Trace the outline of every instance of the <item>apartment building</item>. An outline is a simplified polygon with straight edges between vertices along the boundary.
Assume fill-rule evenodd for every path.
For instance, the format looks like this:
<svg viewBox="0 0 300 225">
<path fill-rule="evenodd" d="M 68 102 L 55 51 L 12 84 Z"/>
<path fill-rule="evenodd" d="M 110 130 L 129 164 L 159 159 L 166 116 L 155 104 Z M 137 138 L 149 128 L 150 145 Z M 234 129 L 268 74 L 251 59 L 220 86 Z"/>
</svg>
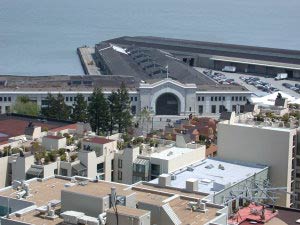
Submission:
<svg viewBox="0 0 300 225">
<path fill-rule="evenodd" d="M 1 225 L 22 225 L 33 224 L 37 225 L 48 224 L 83 224 L 98 225 L 102 224 L 113 225 L 182 225 L 186 224 L 205 225 L 227 225 L 227 207 L 201 200 L 205 197 L 200 193 L 183 190 L 182 191 L 163 187 L 160 188 L 145 184 L 145 185 L 132 186 L 111 182 L 92 180 L 81 177 L 74 177 L 70 178 L 57 176 L 41 179 L 33 179 L 26 182 L 16 182 L 10 187 L 0 190 L 0 205 L 3 209 L 1 220 Z"/>
<path fill-rule="evenodd" d="M 149 182 L 149 184 L 184 190 L 185 189 L 192 191 L 196 191 L 206 196 L 207 201 L 222 205 L 227 205 L 230 214 L 232 214 L 234 210 L 244 206 L 244 204 L 247 200 L 246 196 L 252 194 L 251 189 L 257 189 L 257 184 L 259 185 L 268 179 L 268 166 L 253 163 L 249 163 L 227 160 L 219 158 L 211 158 L 205 159 L 196 162 L 172 172 L 173 173 L 164 174 Z M 237 195 L 240 195 L 239 201 L 235 200 Z"/>
<path fill-rule="evenodd" d="M 178 134 L 176 142 L 168 141 L 168 142 L 157 147 L 145 147 L 141 151 L 139 147 L 133 148 L 127 148 L 116 153 L 115 152 L 114 169 L 114 181 L 129 184 L 135 183 L 141 181 L 148 181 L 159 177 L 159 175 L 166 173 L 170 173 L 181 168 L 200 160 L 204 159 L 206 150 L 205 146 L 198 144 L 185 143 L 182 134 Z"/>
<path fill-rule="evenodd" d="M 285 127 L 282 122 L 263 122 L 255 121 L 252 114 L 248 114 L 237 116 L 238 117 L 233 116 L 229 119 L 218 123 L 218 156 L 225 159 L 232 160 L 237 160 L 258 163 L 268 165 L 270 169 L 269 178 L 270 182 L 273 187 L 286 187 L 287 193 L 294 193 L 295 195 L 284 193 L 278 193 L 278 197 L 277 204 L 286 207 L 293 207 L 300 208 L 300 143 L 299 128 L 295 128 L 289 125 L 289 127 Z"/>
</svg>

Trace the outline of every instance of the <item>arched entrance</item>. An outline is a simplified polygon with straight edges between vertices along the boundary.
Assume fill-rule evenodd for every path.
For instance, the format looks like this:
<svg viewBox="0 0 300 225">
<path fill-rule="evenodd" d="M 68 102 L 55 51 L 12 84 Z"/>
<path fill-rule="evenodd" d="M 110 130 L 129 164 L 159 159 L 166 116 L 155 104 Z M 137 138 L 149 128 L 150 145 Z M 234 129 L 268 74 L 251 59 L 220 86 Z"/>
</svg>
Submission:
<svg viewBox="0 0 300 225">
<path fill-rule="evenodd" d="M 171 93 L 166 93 L 159 96 L 156 101 L 156 115 L 179 115 L 179 110 L 180 108 L 179 101 L 176 95 L 175 95 Z"/>
</svg>

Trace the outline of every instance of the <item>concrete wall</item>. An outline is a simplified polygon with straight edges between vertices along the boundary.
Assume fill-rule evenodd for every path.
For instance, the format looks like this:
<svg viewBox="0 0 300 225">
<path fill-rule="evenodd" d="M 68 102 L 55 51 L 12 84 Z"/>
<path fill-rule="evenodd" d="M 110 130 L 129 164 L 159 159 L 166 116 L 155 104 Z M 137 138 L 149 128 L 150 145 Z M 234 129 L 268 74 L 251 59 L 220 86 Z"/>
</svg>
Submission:
<svg viewBox="0 0 300 225">
<path fill-rule="evenodd" d="M 8 159 L 9 157 L 8 156 L 0 158 L 0 169 L 1 173 L 0 178 L 0 188 L 6 187 L 8 184 L 9 186 L 8 181 Z"/>
<path fill-rule="evenodd" d="M 16 161 L 12 163 L 12 181 L 15 180 L 25 180 L 26 178 L 26 173 L 33 164 L 34 166 L 35 158 L 34 160 L 34 155 L 30 155 L 32 156 L 22 157 L 17 157 Z"/>
<path fill-rule="evenodd" d="M 137 148 L 127 148 L 122 151 L 118 153 L 115 153 L 114 162 L 114 181 L 119 182 L 126 184 L 132 184 L 133 172 L 133 163 L 136 159 L 139 154 L 139 147 L 135 147 Z M 122 172 L 122 180 L 119 180 L 118 177 L 118 171 Z M 118 161 L 118 160 L 122 160 L 122 168 L 119 168 Z"/>
<path fill-rule="evenodd" d="M 297 133 L 295 130 L 279 129 L 265 129 L 257 127 L 246 126 L 242 126 L 234 124 L 230 124 L 218 123 L 218 155 L 220 158 L 258 163 L 270 166 L 270 180 L 273 187 L 287 187 L 287 192 L 291 191 L 291 172 L 292 166 L 291 162 L 292 152 L 292 135 Z M 290 206 L 290 196 L 288 195 L 282 194 L 280 200 L 276 203 L 281 206 Z"/>
<path fill-rule="evenodd" d="M 93 151 L 79 151 L 78 154 L 78 158 L 82 164 L 86 166 L 87 170 L 87 177 L 90 178 L 95 179 L 97 175 L 97 157 L 95 152 Z"/>
<path fill-rule="evenodd" d="M 66 147 L 66 138 L 64 137 L 60 139 L 57 139 L 49 138 L 46 136 L 42 138 L 42 146 L 46 148 L 44 149 L 50 150 L 54 150 Z"/>
<path fill-rule="evenodd" d="M 121 225 L 150 225 L 150 212 L 138 217 L 135 215 L 127 215 L 120 213 L 118 213 L 118 224 Z M 107 225 L 113 225 L 117 224 L 117 222 L 115 213 L 111 212 L 107 212 Z"/>
<path fill-rule="evenodd" d="M 108 197 L 103 198 L 98 196 L 86 195 L 81 193 L 71 192 L 67 190 L 62 190 L 61 193 L 61 202 L 62 200 L 61 210 L 62 212 L 71 210 L 75 211 L 84 212 L 86 215 L 94 217 L 98 217 L 98 215 L 102 213 L 107 209 L 109 208 L 109 202 Z"/>
</svg>

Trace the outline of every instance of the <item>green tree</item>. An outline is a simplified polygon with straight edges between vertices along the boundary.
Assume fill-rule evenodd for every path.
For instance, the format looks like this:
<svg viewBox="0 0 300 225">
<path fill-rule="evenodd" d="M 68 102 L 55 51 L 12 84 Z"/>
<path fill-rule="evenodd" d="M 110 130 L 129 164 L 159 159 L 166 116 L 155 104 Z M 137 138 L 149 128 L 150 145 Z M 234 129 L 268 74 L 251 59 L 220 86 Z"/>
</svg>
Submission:
<svg viewBox="0 0 300 225">
<path fill-rule="evenodd" d="M 118 130 L 119 132 L 123 132 L 127 130 L 132 124 L 131 105 L 130 97 L 129 96 L 128 92 L 124 83 L 122 82 L 120 89 L 118 89 L 118 92 L 120 104 L 120 109 L 119 114 L 120 118 L 119 119 Z"/>
<path fill-rule="evenodd" d="M 148 134 L 148 130 L 149 124 L 151 120 L 151 118 L 150 111 L 148 110 L 144 107 L 140 114 L 140 120 L 142 131 L 144 131 L 144 124 L 146 121 L 146 128 Z"/>
<path fill-rule="evenodd" d="M 110 110 L 110 125 L 109 130 L 111 135 L 115 129 L 117 124 L 121 121 L 119 121 L 119 115 L 118 117 L 120 106 L 120 102 L 118 93 L 113 91 L 108 97 L 109 104 Z"/>
<path fill-rule="evenodd" d="M 73 105 L 73 111 L 71 115 L 71 119 L 74 121 L 81 122 L 87 122 L 88 120 L 87 103 L 85 100 L 83 95 L 82 94 L 78 94 L 77 93 L 76 100 Z"/>
<path fill-rule="evenodd" d="M 110 114 L 109 105 L 100 88 L 95 88 L 91 97 L 91 101 L 88 107 L 89 121 L 93 131 L 98 135 L 100 135 L 100 133 L 104 133 L 105 135 L 108 131 L 110 126 Z"/>
<path fill-rule="evenodd" d="M 42 110 L 42 114 L 47 117 L 50 118 L 61 120 L 68 120 L 70 116 L 71 110 L 71 108 L 65 104 L 64 97 L 59 93 L 56 97 L 49 93 L 46 99 L 47 103 L 47 107 L 44 107 Z"/>
<path fill-rule="evenodd" d="M 57 111 L 56 115 L 56 119 L 63 120 L 68 120 L 70 117 L 71 111 L 71 107 L 67 106 L 64 100 L 64 96 L 63 95 L 59 93 L 56 99 L 56 107 L 58 108 Z"/>
<path fill-rule="evenodd" d="M 12 107 L 12 110 L 14 113 L 33 116 L 38 116 L 40 111 L 40 109 L 37 104 L 38 103 L 32 102 L 31 102 L 29 98 L 26 96 L 18 96 L 15 103 Z"/>
</svg>

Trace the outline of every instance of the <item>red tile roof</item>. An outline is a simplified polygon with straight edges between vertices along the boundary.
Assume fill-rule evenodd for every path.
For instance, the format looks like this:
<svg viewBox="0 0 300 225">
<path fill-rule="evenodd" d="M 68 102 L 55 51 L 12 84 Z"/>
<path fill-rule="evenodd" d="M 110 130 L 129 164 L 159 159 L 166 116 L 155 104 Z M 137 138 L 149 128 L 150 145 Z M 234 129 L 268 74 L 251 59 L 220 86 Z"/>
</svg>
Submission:
<svg viewBox="0 0 300 225">
<path fill-rule="evenodd" d="M 45 136 L 46 138 L 51 139 L 56 139 L 56 140 L 64 138 L 65 137 L 51 135 L 47 135 L 49 136 Z"/>
<path fill-rule="evenodd" d="M 104 144 L 109 143 L 115 141 L 113 140 L 112 140 L 100 137 L 95 137 L 91 138 L 87 138 L 82 141 L 87 142 L 99 144 Z"/>
<path fill-rule="evenodd" d="M 51 129 L 50 131 L 53 132 L 57 132 L 68 129 L 76 130 L 77 128 L 77 124 L 71 124 L 67 125 Z"/>
</svg>

